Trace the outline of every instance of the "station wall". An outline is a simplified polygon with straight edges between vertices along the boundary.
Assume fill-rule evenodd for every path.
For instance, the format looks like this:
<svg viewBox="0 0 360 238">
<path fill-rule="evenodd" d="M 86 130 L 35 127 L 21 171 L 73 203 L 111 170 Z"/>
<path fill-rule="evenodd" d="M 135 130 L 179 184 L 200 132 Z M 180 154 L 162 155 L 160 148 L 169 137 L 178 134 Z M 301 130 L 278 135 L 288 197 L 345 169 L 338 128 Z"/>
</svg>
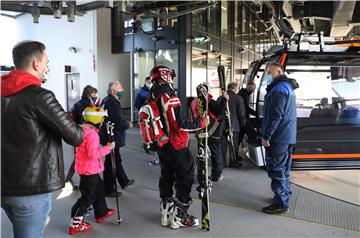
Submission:
<svg viewBox="0 0 360 238">
<path fill-rule="evenodd" d="M 52 16 L 41 16 L 38 24 L 33 23 L 33 20 L 30 14 L 25 14 L 16 18 L 16 22 L 10 21 L 12 23 L 11 27 L 7 24 L 6 28 L 3 24 L 0 28 L 1 32 L 9 32 L 9 28 L 17 28 L 10 32 L 7 41 L 1 40 L 2 46 L 5 41 L 5 51 L 2 50 L 1 64 L 12 64 L 11 48 L 18 42 L 25 40 L 35 40 L 43 42 L 46 45 L 50 63 L 50 75 L 48 80 L 44 87 L 54 92 L 61 105 L 66 109 L 66 74 L 64 68 L 65 64 L 72 66 L 72 73 L 80 73 L 80 94 L 85 86 L 89 84 L 97 88 L 100 98 L 105 98 L 107 88 L 109 81 L 118 80 L 122 83 L 127 95 L 122 102 L 122 106 L 126 108 L 130 108 L 130 56 L 128 53 L 122 54 L 111 54 L 111 28 L 110 9 L 100 9 L 98 10 L 89 12 L 81 17 L 77 17 L 73 23 L 67 21 L 67 17 L 63 15 L 61 19 L 56 19 Z M 78 51 L 76 54 L 69 51 L 69 47 L 75 47 Z"/>
</svg>

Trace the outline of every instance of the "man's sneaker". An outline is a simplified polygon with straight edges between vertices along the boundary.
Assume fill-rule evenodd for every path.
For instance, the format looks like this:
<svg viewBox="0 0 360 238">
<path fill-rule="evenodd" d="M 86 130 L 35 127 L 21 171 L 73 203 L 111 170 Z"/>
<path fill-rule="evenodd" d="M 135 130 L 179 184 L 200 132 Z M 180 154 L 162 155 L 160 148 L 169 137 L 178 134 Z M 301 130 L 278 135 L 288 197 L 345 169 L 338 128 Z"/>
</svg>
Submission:
<svg viewBox="0 0 360 238">
<path fill-rule="evenodd" d="M 199 220 L 194 216 L 187 213 L 187 211 L 191 203 L 191 201 L 190 200 L 187 204 L 183 204 L 178 201 L 177 200 L 174 210 L 173 215 L 171 220 L 170 227 L 173 229 L 177 229 L 183 227 L 195 227 L 199 225 Z"/>
<path fill-rule="evenodd" d="M 284 208 L 276 204 L 272 204 L 266 207 L 263 207 L 262 210 L 264 213 L 271 214 L 282 214 L 288 212 L 288 208 Z"/>
<path fill-rule="evenodd" d="M 80 216 L 72 218 L 69 227 L 69 234 L 72 235 L 73 235 L 79 232 L 82 232 L 90 230 L 92 227 L 92 225 L 84 221 L 84 220 L 83 216 Z"/>
<path fill-rule="evenodd" d="M 111 209 L 107 212 L 108 213 L 104 215 L 104 216 L 97 219 L 96 220 L 97 223 L 99 223 L 106 219 L 107 218 L 115 214 L 117 212 L 113 209 Z"/>
<path fill-rule="evenodd" d="M 172 214 L 173 216 L 174 206 L 174 202 L 172 198 L 167 198 L 169 199 L 163 199 L 161 202 L 161 225 L 164 226 L 169 226 L 171 222 Z"/>
</svg>

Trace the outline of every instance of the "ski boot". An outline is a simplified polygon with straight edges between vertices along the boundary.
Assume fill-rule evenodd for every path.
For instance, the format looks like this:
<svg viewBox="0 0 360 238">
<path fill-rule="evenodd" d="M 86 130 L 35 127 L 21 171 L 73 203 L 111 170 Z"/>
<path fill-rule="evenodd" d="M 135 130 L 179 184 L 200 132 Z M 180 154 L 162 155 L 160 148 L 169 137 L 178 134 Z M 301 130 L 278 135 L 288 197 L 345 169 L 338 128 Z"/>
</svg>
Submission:
<svg viewBox="0 0 360 238">
<path fill-rule="evenodd" d="M 167 199 L 162 199 L 161 204 L 161 225 L 166 227 L 170 225 L 172 216 L 173 215 L 174 207 L 174 203 L 173 198 L 165 198 Z"/>
<path fill-rule="evenodd" d="M 78 217 L 71 218 L 71 221 L 69 227 L 69 234 L 72 235 L 73 235 L 79 232 L 87 231 L 91 229 L 92 229 L 92 225 L 84 221 L 84 217 L 82 216 L 76 216 Z"/>
<path fill-rule="evenodd" d="M 175 206 L 173 214 L 171 221 L 170 226 L 173 229 L 177 229 L 183 227 L 195 227 L 199 225 L 199 220 L 195 217 L 194 216 L 187 213 L 189 207 L 192 202 L 192 200 L 190 200 L 186 203 L 182 203 L 178 200 L 176 200 Z"/>
</svg>

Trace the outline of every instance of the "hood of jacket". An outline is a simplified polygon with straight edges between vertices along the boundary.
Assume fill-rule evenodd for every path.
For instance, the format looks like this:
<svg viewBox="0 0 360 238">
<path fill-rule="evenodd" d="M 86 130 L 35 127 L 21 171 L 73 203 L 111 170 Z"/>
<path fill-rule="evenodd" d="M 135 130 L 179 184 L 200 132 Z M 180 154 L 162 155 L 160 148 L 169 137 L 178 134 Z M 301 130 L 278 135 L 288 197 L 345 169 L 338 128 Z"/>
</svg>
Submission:
<svg viewBox="0 0 360 238">
<path fill-rule="evenodd" d="M 9 73 L 9 74 L 2 76 L 1 77 L 1 96 L 9 96 L 13 95 L 17 93 L 23 89 L 31 85 L 35 85 L 39 87 L 41 84 L 40 80 L 38 78 L 31 74 L 21 70 L 14 70 Z"/>
</svg>

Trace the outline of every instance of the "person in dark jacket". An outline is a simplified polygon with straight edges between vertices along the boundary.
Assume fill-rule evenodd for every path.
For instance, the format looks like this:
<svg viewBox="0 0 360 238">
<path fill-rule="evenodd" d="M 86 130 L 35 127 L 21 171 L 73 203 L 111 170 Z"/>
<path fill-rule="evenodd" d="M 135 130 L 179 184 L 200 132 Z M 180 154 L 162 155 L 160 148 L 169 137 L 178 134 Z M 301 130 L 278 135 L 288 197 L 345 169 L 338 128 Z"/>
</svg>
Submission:
<svg viewBox="0 0 360 238">
<path fill-rule="evenodd" d="M 209 138 L 208 141 L 208 145 L 210 150 L 210 154 L 211 164 L 212 165 L 211 170 L 210 180 L 213 182 L 221 181 L 224 178 L 222 173 L 224 165 L 222 155 L 221 145 L 221 141 L 225 125 L 224 116 L 225 111 L 226 101 L 228 97 L 226 94 L 223 96 L 218 97 L 216 101 L 214 100 L 212 96 L 209 91 L 208 95 L 208 99 L 209 115 L 210 123 L 208 127 L 208 134 Z M 196 99 L 192 101 L 191 105 L 194 118 L 198 118 L 198 110 L 197 108 L 198 100 Z M 207 87 L 209 85 L 205 84 Z M 200 173 L 197 174 L 200 175 Z"/>
<path fill-rule="evenodd" d="M 84 122 L 82 112 L 83 114 L 84 109 L 90 106 L 100 106 L 100 99 L 97 95 L 97 89 L 91 86 L 92 85 L 87 85 L 83 90 L 81 99 L 77 102 L 74 105 L 71 110 L 71 114 L 76 123 L 80 125 Z M 70 182 L 73 187 L 73 189 L 78 189 L 78 185 L 74 182 L 72 178 L 75 172 L 75 148 L 74 150 L 74 159 L 71 165 L 65 178 L 65 182 Z"/>
<path fill-rule="evenodd" d="M 238 91 L 238 87 L 237 83 L 233 82 L 228 85 L 227 94 L 229 98 L 228 102 L 229 106 L 231 127 L 230 129 L 228 123 L 226 120 L 226 129 L 229 129 L 233 130 L 233 140 L 235 153 L 236 157 L 236 161 L 230 161 L 230 167 L 241 167 L 242 165 L 241 160 L 242 162 L 242 157 L 238 153 L 239 146 L 240 142 L 239 140 L 241 127 L 244 127 L 246 122 L 245 113 L 245 106 L 242 98 L 237 95 Z M 228 144 L 225 133 L 222 140 L 222 154 L 225 162 L 226 160 Z"/>
<path fill-rule="evenodd" d="M 124 147 L 125 143 L 126 130 L 132 127 L 132 123 L 124 119 L 123 110 L 120 101 L 120 99 L 124 96 L 125 92 L 120 82 L 118 81 L 114 81 L 109 84 L 108 91 L 108 96 L 104 98 L 101 104 L 104 109 L 108 111 L 108 116 L 106 120 L 108 120 L 114 123 L 114 139 L 116 146 L 114 150 L 116 166 L 116 173 L 117 179 L 122 189 L 126 189 L 129 186 L 133 184 L 135 180 L 128 178 L 122 165 L 122 158 L 120 152 L 120 147 Z M 118 196 L 121 194 L 114 190 L 114 183 L 115 183 L 112 171 L 111 155 L 107 155 L 105 159 L 104 182 L 105 192 L 106 196 Z M 101 144 L 105 145 L 109 142 L 109 138 L 106 132 L 106 123 L 103 123 L 103 126 L 101 128 Z"/>
<path fill-rule="evenodd" d="M 255 82 L 251 82 L 247 84 L 246 88 L 244 88 L 240 89 L 238 95 L 243 99 L 245 107 L 245 113 L 246 121 L 245 126 L 241 127 L 239 139 L 240 143 L 242 142 L 245 135 L 246 134 L 248 138 L 248 142 L 254 144 L 258 143 L 257 138 L 257 133 L 255 130 L 253 125 L 250 120 L 250 115 L 256 116 L 256 111 L 249 106 L 250 95 L 254 93 L 256 86 Z"/>
<path fill-rule="evenodd" d="M 157 106 L 161 115 L 160 119 L 168 136 L 169 140 L 167 144 L 158 149 L 161 171 L 161 176 L 159 181 L 159 185 L 161 202 L 161 226 L 169 226 L 174 229 L 190 226 L 195 226 L 199 225 L 199 220 L 193 216 L 188 214 L 188 209 L 192 201 L 190 194 L 193 183 L 194 175 L 194 161 L 189 149 L 189 139 L 188 132 L 199 130 L 205 127 L 208 122 L 207 117 L 200 119 L 190 120 L 186 117 L 182 108 L 180 100 L 172 86 L 175 75 L 174 71 L 164 66 L 156 66 L 151 71 L 151 77 L 154 83 L 150 91 L 149 98 L 150 102 L 157 99 Z M 176 189 L 175 200 L 173 197 L 173 188 L 174 184 Z"/>
<path fill-rule="evenodd" d="M 270 214 L 280 214 L 288 211 L 289 201 L 291 197 L 290 184 L 290 172 L 293 147 L 296 142 L 296 128 L 297 124 L 296 109 L 296 97 L 294 90 L 299 87 L 297 83 L 294 79 L 287 78 L 285 74 L 282 65 L 278 64 L 273 64 L 269 66 L 266 77 L 270 77 L 274 80 L 267 87 L 267 93 L 265 97 L 263 125 L 263 132 L 262 145 L 266 147 L 266 166 L 268 175 L 271 179 L 271 188 L 275 195 L 272 203 L 268 206 L 263 208 L 263 212 Z"/>
<path fill-rule="evenodd" d="M 149 94 L 149 91 L 152 85 L 151 79 L 150 77 L 146 77 L 144 86 L 142 87 L 136 97 L 135 102 L 135 106 L 137 109 L 138 111 L 144 105 L 145 105 L 147 99 Z"/>
<path fill-rule="evenodd" d="M 77 146 L 82 143 L 84 135 L 83 131 L 63 109 L 52 92 L 41 87 L 41 83 L 47 81 L 48 71 L 48 59 L 45 49 L 45 45 L 36 41 L 25 41 L 17 44 L 13 49 L 13 59 L 16 70 L 12 71 L 7 75 L 1 77 L 1 121 L 2 125 L 1 156 L 1 206 L 5 211 L 13 225 L 14 237 L 42 237 L 44 231 L 47 218 L 52 206 L 51 193 L 64 187 L 64 166 L 62 144 L 61 138 L 70 145 Z"/>
<path fill-rule="evenodd" d="M 97 107 L 100 106 L 100 99 L 97 95 L 97 89 L 91 86 L 92 85 L 87 85 L 83 90 L 81 98 L 79 101 L 75 103 L 71 110 L 71 115 L 72 113 L 73 118 L 77 124 L 81 124 L 84 122 L 82 112 L 83 114 L 84 109 L 92 105 Z"/>
</svg>

